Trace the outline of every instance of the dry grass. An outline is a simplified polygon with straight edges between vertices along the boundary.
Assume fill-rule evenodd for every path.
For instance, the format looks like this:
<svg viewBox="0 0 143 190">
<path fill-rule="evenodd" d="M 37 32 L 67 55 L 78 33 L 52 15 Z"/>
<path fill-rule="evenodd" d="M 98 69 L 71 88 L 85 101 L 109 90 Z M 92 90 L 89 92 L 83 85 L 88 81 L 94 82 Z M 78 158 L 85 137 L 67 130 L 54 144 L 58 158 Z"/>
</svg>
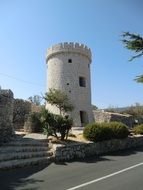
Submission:
<svg viewBox="0 0 143 190">
<path fill-rule="evenodd" d="M 88 141 L 84 138 L 82 134 L 77 134 L 79 135 L 75 135 L 71 137 L 70 135 L 67 140 L 63 141 L 60 141 L 62 140 L 55 138 L 57 137 L 52 137 L 51 143 L 52 142 L 54 144 L 66 144 L 77 143 L 81 142 L 79 143 L 88 143 Z"/>
<path fill-rule="evenodd" d="M 77 134 L 79 135 L 74 135 L 77 137 L 68 137 L 68 139 L 73 140 L 79 142 L 83 142 L 87 143 L 87 141 L 83 136 L 82 134 Z"/>
</svg>

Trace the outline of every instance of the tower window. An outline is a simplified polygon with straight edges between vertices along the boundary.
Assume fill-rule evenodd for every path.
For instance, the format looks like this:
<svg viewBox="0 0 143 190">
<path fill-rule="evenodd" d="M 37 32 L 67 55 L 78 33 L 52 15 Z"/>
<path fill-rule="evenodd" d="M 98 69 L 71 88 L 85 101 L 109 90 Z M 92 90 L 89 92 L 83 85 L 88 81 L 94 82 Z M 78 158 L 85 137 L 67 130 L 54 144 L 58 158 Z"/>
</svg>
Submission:
<svg viewBox="0 0 143 190">
<path fill-rule="evenodd" d="M 84 87 L 86 87 L 86 79 L 83 77 L 79 77 L 79 86 Z"/>
<path fill-rule="evenodd" d="M 72 59 L 68 59 L 68 63 L 72 63 Z"/>
<path fill-rule="evenodd" d="M 69 83 L 66 84 L 69 85 Z"/>
</svg>

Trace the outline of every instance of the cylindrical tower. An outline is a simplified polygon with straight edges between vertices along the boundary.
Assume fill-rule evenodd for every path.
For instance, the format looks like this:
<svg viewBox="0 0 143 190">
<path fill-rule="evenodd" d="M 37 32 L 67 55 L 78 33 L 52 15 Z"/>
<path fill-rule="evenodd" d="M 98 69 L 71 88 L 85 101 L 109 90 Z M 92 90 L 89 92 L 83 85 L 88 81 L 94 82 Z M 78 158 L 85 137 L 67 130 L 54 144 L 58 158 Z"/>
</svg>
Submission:
<svg viewBox="0 0 143 190">
<path fill-rule="evenodd" d="M 74 123 L 74 126 L 82 126 L 87 123 L 93 122 L 93 117 L 91 103 L 91 90 L 90 69 L 91 57 L 91 53 L 90 49 L 86 46 L 82 44 L 74 43 L 70 43 L 64 42 L 66 43 L 61 43 L 53 46 L 47 50 L 46 56 L 48 84 L 47 93 L 50 88 L 54 89 L 58 89 L 64 91 L 68 96 L 71 102 L 74 107 L 74 109 L 70 114 L 73 119 Z M 48 104 L 46 106 L 52 113 L 59 114 L 59 111 L 55 106 Z"/>
</svg>

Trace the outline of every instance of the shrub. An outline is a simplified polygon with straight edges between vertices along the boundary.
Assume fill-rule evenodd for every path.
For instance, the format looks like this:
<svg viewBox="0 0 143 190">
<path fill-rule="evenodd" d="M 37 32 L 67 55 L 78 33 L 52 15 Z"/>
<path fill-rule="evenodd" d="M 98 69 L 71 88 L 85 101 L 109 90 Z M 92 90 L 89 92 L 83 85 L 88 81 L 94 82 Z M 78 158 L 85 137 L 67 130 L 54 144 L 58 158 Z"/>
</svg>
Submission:
<svg viewBox="0 0 143 190">
<path fill-rule="evenodd" d="M 56 122 L 54 118 L 54 114 L 50 113 L 47 109 L 43 108 L 41 111 L 41 114 L 40 119 L 44 134 L 48 135 L 47 136 L 51 135 L 55 135 L 57 138 L 56 131 L 54 130 L 54 126 L 56 125 Z"/>
<path fill-rule="evenodd" d="M 53 135 L 58 138 L 57 132 L 60 133 L 61 137 L 61 140 L 67 139 L 70 128 L 71 130 L 72 124 L 72 119 L 68 118 L 67 116 L 63 117 L 64 116 L 54 114 L 49 112 L 48 110 L 44 109 L 41 112 L 41 116 L 40 121 L 41 119 L 42 127 L 43 129 L 45 134 L 49 135 Z"/>
<path fill-rule="evenodd" d="M 143 124 L 139 124 L 141 125 L 137 125 L 137 126 L 133 128 L 133 132 L 136 134 L 142 134 L 143 136 Z"/>
<path fill-rule="evenodd" d="M 111 122 L 109 123 L 108 124 L 109 128 L 113 129 L 112 130 L 113 136 L 113 138 L 117 139 L 121 139 L 125 138 L 129 135 L 129 131 L 127 126 L 124 124 L 120 122 Z"/>
<path fill-rule="evenodd" d="M 60 115 L 55 115 L 56 126 L 55 127 L 56 131 L 60 133 L 61 137 L 61 140 L 64 140 L 66 138 L 67 140 L 68 135 L 73 123 L 73 120 L 69 118 L 66 116 L 64 117 Z"/>
<path fill-rule="evenodd" d="M 86 126 L 85 127 L 83 132 L 83 136 L 88 140 L 95 142 L 103 141 L 106 140 L 110 140 L 112 137 L 112 129 L 108 127 L 107 123 L 92 123 L 94 124 L 89 124 Z"/>
</svg>

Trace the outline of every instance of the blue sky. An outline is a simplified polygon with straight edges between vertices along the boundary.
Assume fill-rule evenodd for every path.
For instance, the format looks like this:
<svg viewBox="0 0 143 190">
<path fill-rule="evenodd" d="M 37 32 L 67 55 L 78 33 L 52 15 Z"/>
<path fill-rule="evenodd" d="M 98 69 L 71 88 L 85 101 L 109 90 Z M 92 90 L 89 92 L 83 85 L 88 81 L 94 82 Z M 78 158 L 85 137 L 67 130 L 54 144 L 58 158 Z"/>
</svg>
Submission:
<svg viewBox="0 0 143 190">
<path fill-rule="evenodd" d="M 46 87 L 46 68 L 45 57 L 46 49 L 52 45 L 61 42 L 77 42 L 85 44 L 91 48 L 93 59 L 91 67 L 92 91 L 92 103 L 96 105 L 100 108 L 105 108 L 110 106 L 117 107 L 129 106 L 137 102 L 143 104 L 143 84 L 139 84 L 133 81 L 136 76 L 143 73 L 143 58 L 136 59 L 132 62 L 127 61 L 133 53 L 124 48 L 121 42 L 121 33 L 124 31 L 128 31 L 143 34 L 143 1 L 141 0 L 0 0 L 0 86 L 5 89 L 11 89 L 14 93 L 15 98 L 21 98 L 26 99 L 30 96 L 37 94 L 45 93 Z"/>
</svg>

